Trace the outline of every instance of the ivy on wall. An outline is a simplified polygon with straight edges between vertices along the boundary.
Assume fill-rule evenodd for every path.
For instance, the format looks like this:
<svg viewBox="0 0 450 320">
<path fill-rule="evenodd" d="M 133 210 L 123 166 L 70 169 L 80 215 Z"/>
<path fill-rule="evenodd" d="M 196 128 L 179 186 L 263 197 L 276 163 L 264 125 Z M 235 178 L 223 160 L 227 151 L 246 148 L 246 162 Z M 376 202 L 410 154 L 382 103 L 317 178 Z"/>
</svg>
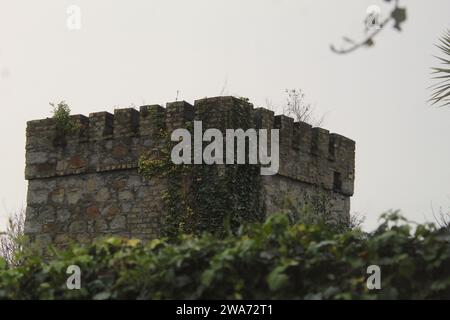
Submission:
<svg viewBox="0 0 450 320">
<path fill-rule="evenodd" d="M 166 191 L 163 197 L 165 205 L 166 218 L 163 228 L 163 234 L 167 236 L 173 236 L 183 233 L 199 234 L 203 232 L 209 232 L 221 236 L 236 232 L 244 222 L 252 222 L 263 221 L 265 214 L 261 184 L 260 170 L 259 166 L 246 164 L 240 165 L 234 164 L 212 165 L 176 165 L 171 162 L 170 155 L 173 147 L 177 142 L 170 141 L 170 134 L 165 130 L 160 130 L 160 145 L 152 151 L 142 156 L 139 163 L 140 173 L 147 178 L 161 177 L 166 179 L 167 185 Z M 220 113 L 210 112 L 208 106 L 198 106 L 196 111 L 199 118 L 206 124 L 215 124 L 225 132 L 225 125 L 229 128 L 241 128 L 245 130 L 252 127 L 253 119 L 249 108 L 233 108 L 233 112 Z M 192 122 L 187 122 L 184 127 L 193 134 Z"/>
<path fill-rule="evenodd" d="M 139 172 L 145 177 L 149 179 L 156 178 L 162 178 L 166 180 L 166 189 L 162 195 L 162 198 L 164 202 L 165 218 L 162 231 L 163 235 L 171 237 L 183 232 L 190 232 L 190 228 L 188 222 L 192 212 L 189 201 L 187 192 L 188 186 L 188 178 L 190 170 L 189 165 L 177 165 L 173 164 L 170 158 L 171 150 L 174 145 L 165 129 L 161 129 L 156 137 L 156 147 L 150 151 L 141 156 L 139 163 Z"/>
</svg>

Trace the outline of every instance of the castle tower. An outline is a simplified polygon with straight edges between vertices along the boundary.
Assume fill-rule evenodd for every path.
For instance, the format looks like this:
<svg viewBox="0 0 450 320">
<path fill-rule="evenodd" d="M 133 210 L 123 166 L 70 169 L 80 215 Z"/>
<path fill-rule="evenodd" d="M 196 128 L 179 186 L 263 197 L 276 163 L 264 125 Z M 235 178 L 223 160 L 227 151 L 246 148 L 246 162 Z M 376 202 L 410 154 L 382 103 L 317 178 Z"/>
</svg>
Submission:
<svg viewBox="0 0 450 320">
<path fill-rule="evenodd" d="M 196 120 L 201 120 L 205 128 L 232 129 L 242 128 L 269 129 L 280 129 L 280 167 L 277 175 L 256 177 L 260 188 L 257 200 L 262 203 L 258 210 L 265 216 L 284 209 L 287 199 L 297 205 L 313 204 L 319 194 L 327 204 L 329 220 L 348 219 L 354 183 L 354 173 L 355 141 L 321 128 L 313 128 L 307 124 L 282 115 L 274 116 L 273 112 L 262 108 L 254 108 L 252 104 L 233 97 L 217 97 L 198 100 L 192 105 L 183 101 L 168 103 L 165 109 L 158 105 L 142 106 L 139 111 L 132 108 L 114 110 L 114 114 L 106 112 L 91 113 L 88 118 L 81 115 L 71 116 L 77 128 L 61 140 L 54 119 L 48 119 L 29 121 L 27 125 L 26 160 L 25 176 L 29 183 L 28 190 L 25 232 L 33 240 L 65 244 L 72 240 L 83 242 L 105 235 L 112 235 L 144 239 L 149 239 L 161 236 L 167 216 L 167 211 L 163 200 L 168 181 L 164 177 L 144 178 L 138 171 L 139 158 L 146 152 L 160 147 L 160 131 L 169 132 L 177 128 L 184 127 Z M 246 201 L 239 196 L 245 188 L 233 187 L 220 188 L 226 199 L 237 199 L 231 205 L 235 206 Z M 238 171 L 225 170 L 232 179 Z M 199 197 L 195 205 L 201 207 L 204 198 Z M 194 181 L 192 191 L 199 190 L 199 185 Z M 243 209 L 257 206 L 256 202 Z"/>
</svg>

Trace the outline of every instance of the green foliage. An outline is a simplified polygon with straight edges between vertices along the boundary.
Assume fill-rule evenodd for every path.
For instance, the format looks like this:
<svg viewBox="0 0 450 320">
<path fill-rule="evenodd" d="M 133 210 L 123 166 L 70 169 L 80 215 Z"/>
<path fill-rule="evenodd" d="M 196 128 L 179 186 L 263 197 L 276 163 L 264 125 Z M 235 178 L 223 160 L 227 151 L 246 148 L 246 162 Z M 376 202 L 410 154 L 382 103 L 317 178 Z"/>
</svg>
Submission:
<svg viewBox="0 0 450 320">
<path fill-rule="evenodd" d="M 188 189 L 190 185 L 187 178 L 192 170 L 192 167 L 188 165 L 176 165 L 172 162 L 170 157 L 174 142 L 171 141 L 167 132 L 162 128 L 157 135 L 157 147 L 141 156 L 139 163 L 139 173 L 149 179 L 155 178 L 164 179 L 165 183 L 165 190 L 162 196 L 166 213 L 166 218 L 163 224 L 163 228 L 162 233 L 166 236 L 173 237 L 181 233 L 192 233 L 195 231 L 192 225 L 192 211 L 188 194 Z"/>
<path fill-rule="evenodd" d="M 444 53 L 445 57 L 436 57 L 441 61 L 442 67 L 432 68 L 434 76 L 433 79 L 438 81 L 432 86 L 433 92 L 431 97 L 429 101 L 431 101 L 433 105 L 441 103 L 441 106 L 446 106 L 450 105 L 450 30 L 447 30 L 445 35 L 440 39 L 440 43 L 436 46 Z"/>
<path fill-rule="evenodd" d="M 53 103 L 49 103 L 53 108 L 52 112 L 53 114 L 53 118 L 56 123 L 56 127 L 59 134 L 64 135 L 68 134 L 76 129 L 76 124 L 70 116 L 71 111 L 69 105 L 64 101 L 62 101 L 57 104 Z"/>
<path fill-rule="evenodd" d="M 247 299 L 450 299 L 450 234 L 448 229 L 437 229 L 432 225 L 419 225 L 414 229 L 395 211 L 382 216 L 382 223 L 373 233 L 365 234 L 359 231 L 336 232 L 325 225 L 290 224 L 288 218 L 281 214 L 272 216 L 265 222 L 242 227 L 238 235 L 218 238 L 210 234 L 195 236 L 181 235 L 172 240 L 156 239 L 144 244 L 137 240 L 110 238 L 86 247 L 75 245 L 63 251 L 53 250 L 51 256 L 45 260 L 35 254 L 25 254 L 22 265 L 13 268 L 0 259 L 0 299 Z M 366 268 L 373 264 L 381 266 L 381 290 L 368 290 L 366 284 Z M 81 290 L 66 290 L 67 270 L 68 265 L 78 265 L 82 271 Z"/>
<path fill-rule="evenodd" d="M 183 233 L 199 235 L 204 232 L 213 233 L 217 236 L 225 236 L 231 233 L 235 233 L 243 223 L 262 221 L 265 213 L 261 193 L 261 178 L 259 165 L 175 165 L 171 160 L 171 151 L 176 142 L 170 141 L 170 137 L 166 130 L 162 129 L 159 135 L 158 142 L 154 150 L 142 156 L 139 163 L 139 172 L 148 179 L 157 178 L 164 178 L 166 190 L 163 195 L 166 220 L 163 224 L 163 234 L 169 237 L 173 237 Z M 253 119 L 248 108 L 244 110 L 237 109 L 231 114 L 224 116 L 223 122 L 245 130 L 251 126 Z M 205 123 L 210 123 L 210 111 L 207 107 L 198 106 L 196 111 Z M 193 127 L 191 122 L 187 122 L 184 126 L 193 136 Z M 246 98 L 239 98 L 243 103 L 247 103 Z"/>
<path fill-rule="evenodd" d="M 194 226 L 195 233 L 202 232 L 210 232 L 220 236 L 224 236 L 230 233 L 235 233 L 243 223 L 258 222 L 264 221 L 265 210 L 262 198 L 262 191 L 260 169 L 259 165 L 241 164 L 227 164 L 225 165 L 196 165 L 191 173 L 192 181 L 192 195 Z M 222 118 L 216 126 L 224 132 L 226 128 L 240 128 L 245 131 L 253 126 L 250 108 L 236 108 L 233 112 L 224 114 Z M 197 106 L 196 111 L 204 123 L 214 123 L 216 116 L 207 106 Z M 244 105 L 248 103 L 248 98 L 238 98 Z M 237 163 L 237 152 L 233 162 Z M 248 158 L 244 163 L 249 163 Z M 245 152 L 247 157 L 249 153 Z"/>
</svg>

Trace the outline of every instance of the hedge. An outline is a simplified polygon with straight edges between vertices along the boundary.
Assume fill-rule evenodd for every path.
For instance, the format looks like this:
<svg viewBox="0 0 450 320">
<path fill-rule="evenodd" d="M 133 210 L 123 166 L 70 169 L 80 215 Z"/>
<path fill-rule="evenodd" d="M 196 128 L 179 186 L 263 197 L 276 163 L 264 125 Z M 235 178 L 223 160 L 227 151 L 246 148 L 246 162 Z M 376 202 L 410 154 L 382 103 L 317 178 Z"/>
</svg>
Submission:
<svg viewBox="0 0 450 320">
<path fill-rule="evenodd" d="M 155 239 L 144 244 L 138 240 L 107 238 L 87 246 L 73 245 L 63 250 L 51 249 L 45 258 L 29 249 L 23 252 L 21 257 L 22 263 L 16 267 L 9 267 L 5 260 L 0 260 L 0 299 L 446 299 L 450 298 L 450 231 L 437 228 L 432 224 L 412 225 L 395 212 L 383 215 L 379 226 L 373 233 L 365 233 L 358 230 L 338 232 L 328 225 L 291 224 L 285 215 L 273 215 L 266 222 L 240 228 L 238 234 L 220 238 L 207 234 L 200 236 L 182 235 L 175 239 Z M 69 275 L 65 272 L 70 264 L 81 267 L 81 290 L 68 290 L 65 284 Z M 381 269 L 381 289 L 369 290 L 366 284 L 368 276 L 367 267 L 371 265 L 378 265 Z"/>
</svg>

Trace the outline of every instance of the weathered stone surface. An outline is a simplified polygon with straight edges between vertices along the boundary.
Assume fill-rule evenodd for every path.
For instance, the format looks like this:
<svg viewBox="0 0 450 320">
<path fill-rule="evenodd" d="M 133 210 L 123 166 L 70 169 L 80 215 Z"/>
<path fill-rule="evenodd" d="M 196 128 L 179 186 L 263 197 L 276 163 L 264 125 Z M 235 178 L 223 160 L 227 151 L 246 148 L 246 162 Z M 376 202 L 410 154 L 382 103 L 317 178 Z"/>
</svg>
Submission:
<svg viewBox="0 0 450 320">
<path fill-rule="evenodd" d="M 86 190 L 89 192 L 94 192 L 96 188 L 96 182 L 95 178 L 91 178 L 87 180 L 86 185 Z"/>
<path fill-rule="evenodd" d="M 51 234 L 45 233 L 40 234 L 36 235 L 35 239 L 36 243 L 41 245 L 44 246 L 47 244 L 52 242 L 52 238 Z"/>
<path fill-rule="evenodd" d="M 86 232 L 87 230 L 87 222 L 82 220 L 76 220 L 72 222 L 69 227 L 69 232 L 74 233 L 79 233 Z"/>
<path fill-rule="evenodd" d="M 67 170 L 69 164 L 68 163 L 66 160 L 60 160 L 57 162 L 56 169 L 59 172 L 65 172 L 63 171 Z"/>
<path fill-rule="evenodd" d="M 132 192 L 128 190 L 124 190 L 126 191 L 120 191 L 118 194 L 118 199 L 121 201 L 130 201 L 134 200 L 134 196 Z"/>
<path fill-rule="evenodd" d="M 120 144 L 120 145 L 115 145 L 112 151 L 113 156 L 116 158 L 124 158 L 128 153 L 128 149 L 126 145 Z"/>
<path fill-rule="evenodd" d="M 100 211 L 98 207 L 94 205 L 95 206 L 91 206 L 86 209 L 86 213 L 89 219 L 94 219 L 100 215 Z"/>
<path fill-rule="evenodd" d="M 27 155 L 27 163 L 32 164 L 38 164 L 46 162 L 48 158 L 47 159 L 48 155 L 46 152 L 28 152 Z"/>
<path fill-rule="evenodd" d="M 52 234 L 56 232 L 57 231 L 57 227 L 55 223 L 53 222 L 49 222 L 44 224 L 43 223 L 42 230 L 43 232 L 48 234 Z"/>
<path fill-rule="evenodd" d="M 24 232 L 29 235 L 32 235 L 41 232 L 42 228 L 42 226 L 39 220 L 35 219 L 32 219 L 28 217 L 27 218 L 24 225 Z"/>
<path fill-rule="evenodd" d="M 41 190 L 37 191 L 37 190 L 32 192 L 28 192 L 27 200 L 27 204 L 30 205 L 37 205 L 46 203 L 49 195 L 47 191 L 45 190 Z"/>
<path fill-rule="evenodd" d="M 64 199 L 65 192 L 64 188 L 59 188 L 55 190 L 51 193 L 51 199 L 54 203 L 58 203 L 59 204 L 63 203 Z"/>
<path fill-rule="evenodd" d="M 126 226 L 126 218 L 124 215 L 120 215 L 113 218 L 109 224 L 111 229 L 112 230 L 116 231 L 117 230 L 125 230 Z"/>
<path fill-rule="evenodd" d="M 103 203 L 105 203 L 110 197 L 110 193 L 108 188 L 107 187 L 103 187 L 97 192 L 95 198 L 96 202 Z"/>
<path fill-rule="evenodd" d="M 58 211 L 57 209 L 56 220 L 59 223 L 63 223 L 63 224 L 69 221 L 71 214 L 70 210 L 66 209 L 59 209 Z"/>
<path fill-rule="evenodd" d="M 91 235 L 100 234 L 108 231 L 109 230 L 109 226 L 108 225 L 107 220 L 99 216 L 96 216 L 95 219 L 88 224 L 88 231 Z"/>
<path fill-rule="evenodd" d="M 54 206 L 50 205 L 45 205 L 47 206 L 39 207 L 38 216 L 41 222 L 46 223 L 55 221 L 56 217 L 56 210 Z"/>
<path fill-rule="evenodd" d="M 120 191 L 124 190 L 127 186 L 127 181 L 124 179 L 118 179 L 120 180 L 115 180 L 113 183 L 113 188 L 118 191 Z"/>
<path fill-rule="evenodd" d="M 55 235 L 55 241 L 54 239 L 55 244 L 62 246 L 70 244 L 70 243 L 73 239 L 67 234 L 59 234 Z"/>
<path fill-rule="evenodd" d="M 72 190 L 68 192 L 67 197 L 67 204 L 70 205 L 76 205 L 81 199 L 83 194 L 81 190 Z"/>
<path fill-rule="evenodd" d="M 83 168 L 86 164 L 86 160 L 84 160 L 81 156 L 77 155 L 75 155 L 70 159 L 68 164 L 71 169 L 78 169 Z"/>
<path fill-rule="evenodd" d="M 105 215 L 110 217 L 118 215 L 121 211 L 119 206 L 117 205 L 110 205 L 112 206 L 108 206 L 105 211 Z"/>
</svg>

